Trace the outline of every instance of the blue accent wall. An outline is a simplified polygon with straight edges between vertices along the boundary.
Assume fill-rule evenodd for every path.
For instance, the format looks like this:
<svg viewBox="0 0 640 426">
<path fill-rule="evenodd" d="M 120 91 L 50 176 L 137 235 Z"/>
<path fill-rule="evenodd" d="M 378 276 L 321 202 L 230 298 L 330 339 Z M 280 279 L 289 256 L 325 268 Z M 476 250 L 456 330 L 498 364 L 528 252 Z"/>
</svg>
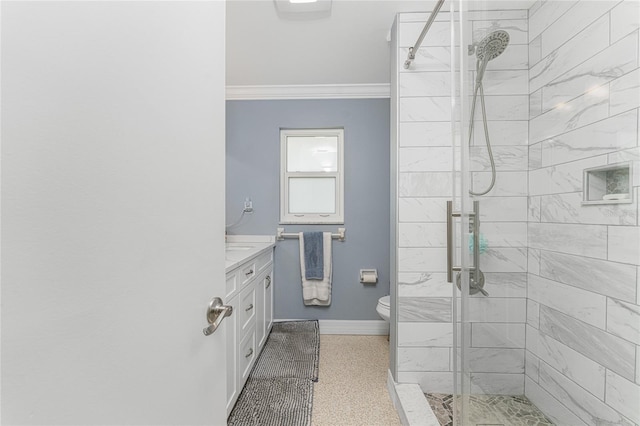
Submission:
<svg viewBox="0 0 640 426">
<path fill-rule="evenodd" d="M 289 232 L 312 231 L 336 231 L 340 225 L 279 225 L 280 128 L 344 128 L 345 200 L 345 225 L 347 237 L 345 242 L 333 241 L 333 282 L 331 307 L 311 307 L 303 305 L 299 261 L 298 239 L 287 239 L 276 243 L 274 280 L 275 284 L 275 318 L 285 319 L 377 320 L 376 305 L 380 297 L 389 294 L 390 176 L 389 162 L 390 126 L 390 99 L 346 99 L 341 100 L 289 100 L 227 101 L 226 122 L 226 207 L 227 223 L 233 223 L 240 215 L 245 197 L 251 197 L 255 212 L 246 216 L 240 225 L 229 230 L 229 234 L 246 234 L 275 235 L 277 227 L 282 226 Z M 359 270 L 363 268 L 378 268 L 379 280 L 374 286 L 359 283 Z"/>
</svg>

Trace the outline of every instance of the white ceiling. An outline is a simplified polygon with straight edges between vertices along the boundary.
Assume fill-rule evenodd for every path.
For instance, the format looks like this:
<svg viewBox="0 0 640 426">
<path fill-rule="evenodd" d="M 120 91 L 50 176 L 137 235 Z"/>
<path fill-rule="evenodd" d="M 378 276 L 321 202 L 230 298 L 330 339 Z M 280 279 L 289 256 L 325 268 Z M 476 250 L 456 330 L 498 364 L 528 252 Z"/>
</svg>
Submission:
<svg viewBox="0 0 640 426">
<path fill-rule="evenodd" d="M 226 61 L 228 86 L 266 85 L 371 84 L 389 83 L 389 45 L 387 37 L 396 13 L 401 12 L 431 12 L 436 0 L 420 1 L 390 0 L 385 1 L 363 0 L 333 0 L 330 17 L 311 20 L 290 20 L 279 18 L 273 0 L 232 0 L 227 2 L 227 46 Z M 536 0 L 503 1 L 482 2 L 494 9 L 526 9 Z M 447 1 L 442 10 L 447 10 L 449 6 Z"/>
</svg>

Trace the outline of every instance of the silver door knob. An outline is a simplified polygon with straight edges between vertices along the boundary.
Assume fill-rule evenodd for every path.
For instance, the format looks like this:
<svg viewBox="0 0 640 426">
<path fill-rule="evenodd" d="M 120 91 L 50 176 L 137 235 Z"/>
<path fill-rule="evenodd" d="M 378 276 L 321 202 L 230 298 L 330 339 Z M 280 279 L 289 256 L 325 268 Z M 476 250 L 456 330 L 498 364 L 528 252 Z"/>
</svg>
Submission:
<svg viewBox="0 0 640 426">
<path fill-rule="evenodd" d="M 203 333 L 208 336 L 214 333 L 219 326 L 223 319 L 231 315 L 233 311 L 233 307 L 229 305 L 223 305 L 222 300 L 218 297 L 214 297 L 210 302 L 207 308 L 206 316 L 207 320 L 210 325 L 203 329 Z"/>
</svg>

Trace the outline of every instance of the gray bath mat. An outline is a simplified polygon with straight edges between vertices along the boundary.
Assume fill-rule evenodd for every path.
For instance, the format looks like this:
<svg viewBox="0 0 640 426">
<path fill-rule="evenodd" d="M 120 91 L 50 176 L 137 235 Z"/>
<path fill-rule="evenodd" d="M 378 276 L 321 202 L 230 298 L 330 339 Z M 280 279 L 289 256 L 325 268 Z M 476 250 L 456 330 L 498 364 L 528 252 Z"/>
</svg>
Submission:
<svg viewBox="0 0 640 426">
<path fill-rule="evenodd" d="M 287 322 L 274 323 L 273 327 L 265 346 L 251 373 L 250 378 L 302 378 L 317 381 L 318 377 L 319 349 L 319 330 L 318 321 L 293 321 Z"/>
<path fill-rule="evenodd" d="M 287 425 L 294 426 L 309 425 L 311 421 L 313 390 L 313 382 L 318 380 L 319 348 L 319 331 L 318 320 L 275 323 L 263 350 L 257 361 L 237 402 L 228 419 L 228 426 L 274 426 Z"/>
</svg>

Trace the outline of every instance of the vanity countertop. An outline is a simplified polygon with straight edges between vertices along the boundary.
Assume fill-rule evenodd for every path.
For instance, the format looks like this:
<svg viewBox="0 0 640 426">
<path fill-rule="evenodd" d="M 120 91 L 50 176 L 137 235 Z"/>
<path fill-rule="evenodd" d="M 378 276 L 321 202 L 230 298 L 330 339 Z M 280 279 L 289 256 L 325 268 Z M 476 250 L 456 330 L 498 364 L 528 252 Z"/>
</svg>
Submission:
<svg viewBox="0 0 640 426">
<path fill-rule="evenodd" d="M 227 235 L 225 255 L 226 265 L 226 272 L 231 271 L 246 261 L 263 253 L 273 248 L 275 244 L 275 236 L 257 235 Z"/>
</svg>

